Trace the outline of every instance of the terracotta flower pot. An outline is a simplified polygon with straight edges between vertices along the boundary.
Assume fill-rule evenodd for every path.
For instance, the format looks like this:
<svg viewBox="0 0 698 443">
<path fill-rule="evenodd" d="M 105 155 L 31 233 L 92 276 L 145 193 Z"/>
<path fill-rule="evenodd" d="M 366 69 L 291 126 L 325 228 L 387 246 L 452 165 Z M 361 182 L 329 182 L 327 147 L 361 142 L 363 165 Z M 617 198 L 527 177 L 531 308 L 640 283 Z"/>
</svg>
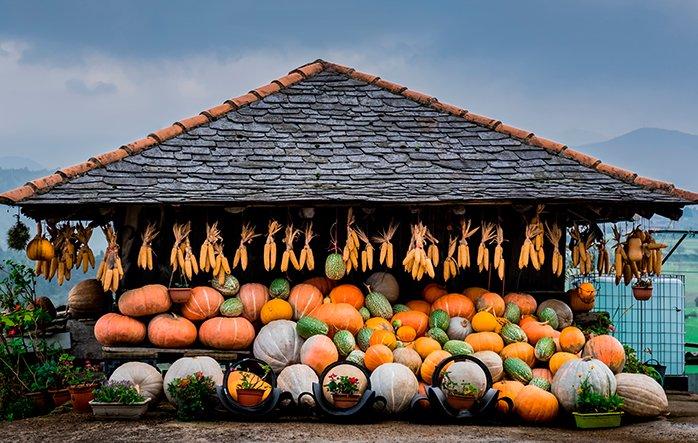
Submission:
<svg viewBox="0 0 698 443">
<path fill-rule="evenodd" d="M 356 405 L 360 398 L 360 394 L 332 394 L 333 402 L 336 407 L 340 409 L 348 409 Z"/>
<path fill-rule="evenodd" d="M 186 303 L 189 299 L 191 295 L 191 288 L 169 288 L 168 293 L 173 303 Z"/>
<path fill-rule="evenodd" d="M 71 396 L 67 388 L 55 390 L 49 390 L 49 393 L 52 397 L 54 407 L 58 407 L 66 403 L 71 400 Z"/>
<path fill-rule="evenodd" d="M 99 386 L 97 385 L 88 385 L 90 386 L 69 387 L 70 397 L 72 401 L 73 405 L 73 411 L 80 413 L 87 413 L 91 412 L 90 404 L 88 403 L 94 399 L 93 390 Z"/>
<path fill-rule="evenodd" d="M 458 410 L 466 410 L 471 408 L 475 404 L 476 398 L 475 396 L 466 396 L 449 394 L 447 397 L 447 402 L 453 409 Z"/>
<path fill-rule="evenodd" d="M 649 300 L 652 296 L 653 290 L 652 286 L 648 287 L 634 286 L 632 288 L 634 298 L 639 301 L 645 301 Z"/>
<path fill-rule="evenodd" d="M 49 400 L 46 392 L 31 392 L 26 394 L 26 397 L 32 400 L 34 408 L 37 413 L 42 414 L 48 411 L 49 407 Z"/>
<path fill-rule="evenodd" d="M 262 401 L 265 390 L 261 389 L 236 389 L 237 397 L 237 402 L 241 405 L 246 407 L 250 407 L 259 405 Z"/>
</svg>

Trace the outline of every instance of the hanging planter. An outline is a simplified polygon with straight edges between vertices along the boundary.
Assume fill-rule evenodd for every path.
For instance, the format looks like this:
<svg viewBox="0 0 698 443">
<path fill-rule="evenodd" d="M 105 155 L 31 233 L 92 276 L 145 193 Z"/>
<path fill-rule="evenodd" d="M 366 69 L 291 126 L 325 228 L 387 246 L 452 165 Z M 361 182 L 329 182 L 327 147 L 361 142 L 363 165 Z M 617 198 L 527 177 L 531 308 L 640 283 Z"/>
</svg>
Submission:
<svg viewBox="0 0 698 443">
<path fill-rule="evenodd" d="M 172 287 L 168 289 L 168 293 L 172 302 L 175 303 L 186 303 L 190 299 L 191 295 L 191 288 L 187 287 Z"/>
<path fill-rule="evenodd" d="M 652 281 L 640 279 L 639 281 L 632 286 L 633 295 L 636 300 L 641 301 L 647 301 L 652 297 L 653 289 Z"/>
</svg>

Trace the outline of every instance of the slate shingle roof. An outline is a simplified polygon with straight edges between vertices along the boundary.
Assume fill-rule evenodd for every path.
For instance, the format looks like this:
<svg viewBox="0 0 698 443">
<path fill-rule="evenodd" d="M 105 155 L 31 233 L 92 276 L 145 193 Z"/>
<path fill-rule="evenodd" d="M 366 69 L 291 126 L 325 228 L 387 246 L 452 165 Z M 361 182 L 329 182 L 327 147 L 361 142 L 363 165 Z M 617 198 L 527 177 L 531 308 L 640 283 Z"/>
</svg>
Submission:
<svg viewBox="0 0 698 443">
<path fill-rule="evenodd" d="M 488 201 L 528 199 L 660 202 L 684 204 L 698 201 L 697 194 L 605 164 L 598 160 L 533 134 L 441 102 L 436 99 L 353 69 L 318 60 L 251 92 L 149 135 L 150 136 L 0 195 L 1 200 L 8 204 L 171 203 L 343 201 L 391 202 Z"/>
</svg>

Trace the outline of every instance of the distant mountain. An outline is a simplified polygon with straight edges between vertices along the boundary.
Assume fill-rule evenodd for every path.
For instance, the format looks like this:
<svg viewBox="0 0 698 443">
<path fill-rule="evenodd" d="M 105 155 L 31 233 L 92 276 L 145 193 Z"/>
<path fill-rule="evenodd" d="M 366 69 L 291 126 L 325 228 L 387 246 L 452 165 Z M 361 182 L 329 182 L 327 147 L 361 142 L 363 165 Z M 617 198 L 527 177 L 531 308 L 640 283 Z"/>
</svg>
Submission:
<svg viewBox="0 0 698 443">
<path fill-rule="evenodd" d="M 5 169 L 17 169 L 40 170 L 45 169 L 45 166 L 40 164 L 34 160 L 27 158 L 19 156 L 0 156 L 0 168 Z"/>
<path fill-rule="evenodd" d="M 579 150 L 599 158 L 604 162 L 631 170 L 645 176 L 671 182 L 680 187 L 694 191 L 698 191 L 698 174 L 696 170 L 698 163 L 698 135 L 672 130 L 657 128 L 641 128 L 608 140 L 579 146 Z"/>
</svg>

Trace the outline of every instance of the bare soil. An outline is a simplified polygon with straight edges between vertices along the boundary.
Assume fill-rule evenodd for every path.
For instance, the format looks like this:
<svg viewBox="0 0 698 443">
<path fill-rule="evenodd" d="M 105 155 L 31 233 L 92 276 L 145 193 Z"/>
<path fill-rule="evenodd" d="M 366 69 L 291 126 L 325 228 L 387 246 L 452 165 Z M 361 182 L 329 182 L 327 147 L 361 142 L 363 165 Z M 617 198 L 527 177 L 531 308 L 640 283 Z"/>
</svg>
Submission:
<svg viewBox="0 0 698 443">
<path fill-rule="evenodd" d="M 173 410 L 167 405 L 158 408 L 139 421 L 100 421 L 87 414 L 81 415 L 70 412 L 55 412 L 46 416 L 0 424 L 0 441 L 27 442 L 78 441 L 137 441 L 141 442 L 208 441 L 407 441 L 462 441 L 467 438 L 475 438 L 481 441 L 565 441 L 569 442 L 594 441 L 698 441 L 698 395 L 670 395 L 670 417 L 650 421 L 625 423 L 621 428 L 607 430 L 587 431 L 576 430 L 571 422 L 561 422 L 552 427 L 539 427 L 515 425 L 499 426 L 437 424 L 420 424 L 403 421 L 385 421 L 373 424 L 337 424 L 321 422 L 315 419 L 282 419 L 272 422 L 254 422 L 250 423 L 231 421 L 179 422 L 175 420 Z"/>
</svg>

